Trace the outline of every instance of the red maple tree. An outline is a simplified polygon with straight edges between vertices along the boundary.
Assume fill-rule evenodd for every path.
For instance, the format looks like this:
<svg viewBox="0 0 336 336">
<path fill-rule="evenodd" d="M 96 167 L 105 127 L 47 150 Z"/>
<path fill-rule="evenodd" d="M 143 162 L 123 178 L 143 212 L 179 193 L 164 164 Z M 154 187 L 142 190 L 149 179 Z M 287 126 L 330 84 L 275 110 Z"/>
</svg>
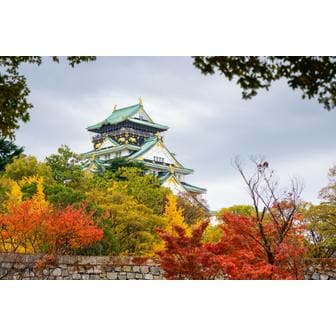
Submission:
<svg viewBox="0 0 336 336">
<path fill-rule="evenodd" d="M 92 214 L 87 214 L 84 208 L 75 208 L 72 206 L 59 210 L 55 209 L 49 205 L 44 207 L 36 206 L 36 202 L 32 200 L 28 200 L 12 206 L 7 213 L 0 215 L 0 243 L 2 251 L 11 252 L 48 252 L 54 254 L 61 254 L 68 253 L 72 250 L 90 245 L 97 241 L 101 240 L 103 236 L 103 230 L 97 227 L 92 218 Z"/>
<path fill-rule="evenodd" d="M 222 215 L 223 223 L 221 227 L 223 234 L 221 240 L 217 243 L 202 244 L 201 239 L 204 231 L 208 224 L 204 223 L 193 231 L 190 238 L 186 237 L 182 229 L 176 227 L 177 237 L 161 232 L 161 236 L 166 244 L 166 249 L 160 253 L 161 265 L 168 279 L 211 279 L 226 276 L 230 279 L 303 279 L 303 271 L 304 242 L 303 233 L 303 219 L 298 212 L 299 198 L 301 190 L 300 185 L 292 180 L 292 186 L 289 192 L 282 193 L 282 197 L 278 196 L 276 192 L 277 183 L 273 179 L 273 171 L 267 175 L 269 164 L 264 162 L 256 162 L 256 173 L 248 178 L 237 161 L 237 167 L 248 187 L 253 203 L 255 211 L 255 216 L 244 216 L 227 212 Z"/>
</svg>

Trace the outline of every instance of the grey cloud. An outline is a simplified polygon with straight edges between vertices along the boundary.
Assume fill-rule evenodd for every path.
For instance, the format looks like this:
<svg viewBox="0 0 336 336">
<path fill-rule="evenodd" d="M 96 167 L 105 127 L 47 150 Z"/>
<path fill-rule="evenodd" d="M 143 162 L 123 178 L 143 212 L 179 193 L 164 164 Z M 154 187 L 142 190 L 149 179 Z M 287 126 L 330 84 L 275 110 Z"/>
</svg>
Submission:
<svg viewBox="0 0 336 336">
<path fill-rule="evenodd" d="M 31 122 L 22 126 L 18 133 L 17 142 L 25 146 L 26 151 L 41 158 L 55 151 L 60 144 L 65 143 L 78 152 L 89 150 L 91 135 L 84 129 L 89 125 L 105 118 L 112 111 L 113 103 L 123 107 L 136 103 L 139 96 L 143 96 L 145 108 L 155 121 L 171 126 L 164 136 L 169 148 L 178 155 L 178 159 L 188 167 L 195 169 L 195 173 L 188 180 L 192 183 L 208 188 L 208 199 L 212 208 L 249 201 L 243 186 L 230 162 L 233 156 L 239 154 L 244 157 L 255 154 L 265 155 L 284 182 L 292 175 L 301 176 L 305 181 L 306 187 L 304 197 L 308 200 L 316 201 L 318 190 L 327 183 L 326 176 L 328 168 L 334 163 L 336 157 L 334 125 L 336 124 L 336 112 L 326 112 L 315 101 L 303 101 L 298 93 L 292 91 L 284 83 L 280 82 L 273 86 L 269 92 L 262 92 L 251 101 L 242 101 L 239 87 L 219 76 L 204 76 L 192 66 L 192 59 L 188 57 L 101 57 L 95 63 L 83 64 L 73 69 L 63 63 L 58 65 L 48 61 L 40 67 L 25 66 L 23 70 L 27 74 L 32 91 L 31 99 L 35 106 L 31 113 Z"/>
</svg>

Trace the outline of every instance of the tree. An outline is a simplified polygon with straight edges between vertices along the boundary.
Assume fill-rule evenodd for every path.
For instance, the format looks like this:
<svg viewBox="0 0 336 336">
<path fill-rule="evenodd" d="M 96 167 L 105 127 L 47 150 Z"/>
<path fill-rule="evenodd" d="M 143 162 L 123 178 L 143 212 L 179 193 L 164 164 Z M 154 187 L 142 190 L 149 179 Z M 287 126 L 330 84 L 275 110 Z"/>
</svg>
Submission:
<svg viewBox="0 0 336 336">
<path fill-rule="evenodd" d="M 234 205 L 232 206 L 220 209 L 218 212 L 217 216 L 218 218 L 222 218 L 222 215 L 227 212 L 229 212 L 238 215 L 253 216 L 255 213 L 255 209 L 250 205 Z"/>
<path fill-rule="evenodd" d="M 54 209 L 48 217 L 45 223 L 45 229 L 46 241 L 49 251 L 54 254 L 67 254 L 81 247 L 89 246 L 102 239 L 103 237 L 103 230 L 97 227 L 94 222 L 91 214 L 87 214 L 84 208 L 74 208 L 73 206 L 69 206 L 64 209 L 58 210 Z"/>
<path fill-rule="evenodd" d="M 97 188 L 87 192 L 86 199 L 105 233 L 104 239 L 91 249 L 103 254 L 143 255 L 148 256 L 153 255 L 160 242 L 160 238 L 155 230 L 165 227 L 165 220 L 160 216 L 154 214 L 152 210 L 139 202 L 133 197 L 124 192 L 117 184 L 107 189 L 101 188 Z"/>
<path fill-rule="evenodd" d="M 304 215 L 306 223 L 306 238 L 308 242 L 307 245 L 308 249 L 307 256 L 315 258 L 330 258 L 336 256 L 336 204 L 328 203 L 321 203 L 323 204 L 316 205 L 308 204 L 304 210 Z"/>
<path fill-rule="evenodd" d="M 18 158 L 14 159 L 14 161 L 6 166 L 5 172 L 4 176 L 19 182 L 23 177 L 38 176 L 44 177 L 46 182 L 49 182 L 53 180 L 52 176 L 52 172 L 49 166 L 44 163 L 38 162 L 35 156 L 21 156 Z"/>
<path fill-rule="evenodd" d="M 20 66 L 25 63 L 38 65 L 41 65 L 43 60 L 42 57 L 36 56 L 0 56 L 0 66 L 2 70 L 0 74 L 0 136 L 8 137 L 12 140 L 15 136 L 14 131 L 19 128 L 19 121 L 26 122 L 30 119 L 29 111 L 33 106 L 27 99 L 31 90 L 28 87 L 26 77 L 20 73 Z M 86 62 L 95 60 L 95 57 L 89 56 L 69 56 L 67 59 L 71 68 L 82 62 Z M 59 57 L 53 56 L 52 61 L 59 63 Z"/>
<path fill-rule="evenodd" d="M 318 205 L 306 204 L 303 210 L 307 227 L 307 237 L 308 256 L 318 258 L 327 258 L 334 257 L 336 252 L 336 166 L 334 166 L 329 169 L 329 184 L 320 191 L 320 198 L 322 199 L 322 203 Z"/>
<path fill-rule="evenodd" d="M 320 193 L 320 197 L 324 202 L 336 204 L 336 165 L 335 165 L 329 169 L 328 178 L 329 178 L 329 182 L 327 186 L 321 189 Z"/>
<path fill-rule="evenodd" d="M 252 56 L 236 57 L 212 56 L 208 57 L 202 56 L 197 56 L 192 58 L 194 59 L 194 66 L 200 70 L 204 75 L 213 74 L 217 72 L 223 75 L 229 80 L 236 79 L 237 84 L 242 88 L 242 99 L 249 99 L 256 95 L 259 89 L 264 89 L 268 90 L 273 82 L 281 79 L 285 79 L 290 88 L 294 90 L 299 89 L 302 93 L 302 98 L 317 98 L 319 103 L 323 105 L 325 109 L 329 110 L 335 108 L 336 104 L 336 56 L 330 56 L 299 57 L 283 56 Z"/>
<path fill-rule="evenodd" d="M 240 160 L 237 157 L 234 162 L 235 169 L 237 169 L 246 185 L 255 210 L 255 221 L 260 237 L 259 242 L 265 253 L 267 260 L 270 265 L 274 264 L 277 255 L 282 246 L 282 243 L 286 241 L 286 237 L 294 230 L 294 232 L 301 218 L 299 213 L 300 201 L 303 185 L 296 179 L 291 180 L 291 187 L 287 190 L 281 192 L 278 181 L 274 178 L 274 171 L 269 169 L 269 163 L 261 159 L 251 159 L 254 166 L 254 171 L 249 177 L 244 171 Z M 270 221 L 274 227 L 269 234 L 267 231 Z"/>
<path fill-rule="evenodd" d="M 255 173 L 250 176 L 246 175 L 239 160 L 235 160 L 235 165 L 242 176 L 247 186 L 254 205 L 254 215 L 239 215 L 227 211 L 223 213 L 223 223 L 220 227 L 223 233 L 219 241 L 212 243 L 204 243 L 204 237 L 207 227 L 206 223 L 194 228 L 189 238 L 185 229 L 177 225 L 175 227 L 176 234 L 161 231 L 161 236 L 166 244 L 165 250 L 158 253 L 161 260 L 161 265 L 170 278 L 179 279 L 203 279 L 226 276 L 232 279 L 303 279 L 303 256 L 305 252 L 303 231 L 304 227 L 303 219 L 298 211 L 299 205 L 300 186 L 293 181 L 290 191 L 278 195 L 277 183 L 273 177 L 273 172 L 268 172 L 268 163 L 263 161 L 255 161 Z"/>
<path fill-rule="evenodd" d="M 176 196 L 172 193 L 167 194 L 167 202 L 165 207 L 164 216 L 167 222 L 167 226 L 165 229 L 165 231 L 173 235 L 176 234 L 176 227 L 178 227 L 183 228 L 185 232 L 187 235 L 191 234 L 190 228 L 185 222 L 183 214 L 183 210 L 178 208 L 177 205 L 177 200 Z"/>
<path fill-rule="evenodd" d="M 170 279 L 185 279 L 204 280 L 213 279 L 222 274 L 222 267 L 216 261 L 212 252 L 207 250 L 206 246 L 202 242 L 202 237 L 205 230 L 208 225 L 208 222 L 204 222 L 200 225 L 194 227 L 189 235 L 188 235 L 184 227 L 178 226 L 175 227 L 176 235 L 165 231 L 160 231 L 160 237 L 164 240 L 166 248 L 157 253 L 160 258 L 160 264 L 165 273 L 165 278 Z"/>
<path fill-rule="evenodd" d="M 178 194 L 180 195 L 176 196 L 177 202 L 177 207 L 182 210 L 184 218 L 185 223 L 189 225 L 194 225 L 192 224 L 198 223 L 208 218 L 209 217 L 209 213 L 207 209 L 201 204 L 197 201 L 191 198 L 189 195 L 185 194 Z"/>
<path fill-rule="evenodd" d="M 103 231 L 94 224 L 91 214 L 87 214 L 83 208 L 76 209 L 71 206 L 61 210 L 55 210 L 46 203 L 42 207 L 37 198 L 34 199 L 27 200 L 11 206 L 6 214 L 0 215 L 0 242 L 2 250 L 8 252 L 31 252 L 35 253 L 40 252 L 54 254 L 60 254 L 71 253 L 80 247 L 88 246 L 101 239 L 103 235 Z"/>
<path fill-rule="evenodd" d="M 51 169 L 54 180 L 59 183 L 75 184 L 79 182 L 84 176 L 84 172 L 80 164 L 81 159 L 82 159 L 81 155 L 74 153 L 67 145 L 63 145 L 57 150 L 57 154 L 53 154 L 47 157 L 46 158 L 46 163 Z"/>
<path fill-rule="evenodd" d="M 147 169 L 142 161 L 130 161 L 123 157 L 120 158 L 116 158 L 108 161 L 106 167 L 106 171 L 114 174 L 114 177 L 117 178 L 121 179 L 121 180 L 125 178 L 122 174 L 122 170 L 119 168 L 137 168 L 140 174 L 144 175 L 143 174 Z"/>
<path fill-rule="evenodd" d="M 120 167 L 116 172 L 117 177 L 116 179 L 112 176 L 108 175 L 108 182 L 117 180 L 119 186 L 125 190 L 128 194 L 132 196 L 140 203 L 153 210 L 154 214 L 163 214 L 166 196 L 169 190 L 161 186 L 159 179 L 151 174 L 144 174 L 143 171 L 133 167 Z M 114 181 L 113 183 L 116 185 Z"/>
<path fill-rule="evenodd" d="M 19 147 L 12 142 L 7 140 L 4 138 L 0 138 L 0 171 L 4 171 L 6 165 L 12 162 L 14 158 L 15 158 L 19 156 L 23 153 L 23 147 Z"/>
</svg>

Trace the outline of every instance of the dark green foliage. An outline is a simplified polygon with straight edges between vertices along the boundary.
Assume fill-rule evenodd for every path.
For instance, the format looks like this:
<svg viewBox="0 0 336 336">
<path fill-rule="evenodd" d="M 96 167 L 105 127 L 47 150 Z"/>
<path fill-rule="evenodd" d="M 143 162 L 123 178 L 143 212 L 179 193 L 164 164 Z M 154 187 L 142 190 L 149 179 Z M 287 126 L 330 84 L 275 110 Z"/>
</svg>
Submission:
<svg viewBox="0 0 336 336">
<path fill-rule="evenodd" d="M 38 56 L 0 56 L 0 136 L 8 137 L 12 139 L 15 137 L 15 130 L 19 128 L 19 121 L 26 122 L 30 120 L 29 109 L 34 106 L 27 100 L 30 91 L 27 85 L 27 81 L 26 77 L 20 74 L 20 66 L 25 63 L 34 64 L 39 66 L 42 62 L 42 57 Z M 88 56 L 71 56 L 66 58 L 72 68 L 77 64 L 94 60 L 96 57 Z M 59 57 L 54 56 L 52 58 L 54 62 L 59 62 Z"/>
<path fill-rule="evenodd" d="M 5 139 L 6 138 L 0 138 L 0 171 L 4 171 L 6 165 L 12 162 L 14 158 L 18 157 L 19 155 L 23 153 L 23 147 L 18 147 L 17 145 L 10 141 Z"/>
<path fill-rule="evenodd" d="M 37 184 L 35 181 L 34 183 L 30 183 L 24 184 L 21 188 L 21 190 L 23 194 L 23 200 L 31 199 L 36 193 L 37 191 Z"/>
<path fill-rule="evenodd" d="M 267 56 L 262 57 L 258 56 L 233 57 L 215 56 L 207 57 L 199 56 L 194 57 L 194 65 L 205 75 L 218 72 L 230 80 L 235 79 L 242 90 L 242 95 L 243 99 L 249 99 L 256 95 L 259 89 L 264 89 L 268 90 L 273 82 L 280 79 L 285 79 L 292 90 L 298 89 L 302 91 L 302 98 L 317 98 L 320 103 L 328 110 L 335 108 L 336 104 L 336 56 L 295 57 L 287 56 Z"/>
<path fill-rule="evenodd" d="M 89 247 L 80 249 L 77 253 L 77 254 L 84 255 L 94 255 L 98 256 L 111 255 L 118 255 L 120 251 L 120 243 L 117 237 L 112 233 L 111 229 L 108 224 L 104 225 L 103 223 L 102 227 L 104 231 L 104 235 L 102 240 Z"/>
<path fill-rule="evenodd" d="M 85 198 L 85 194 L 83 192 L 74 189 L 65 185 L 59 184 L 55 184 L 51 185 L 45 185 L 45 189 L 44 190 L 48 201 L 57 207 L 61 208 L 66 207 L 70 205 L 82 202 Z"/>
<path fill-rule="evenodd" d="M 146 170 L 146 168 L 143 162 L 126 160 L 128 159 L 124 158 L 117 158 L 107 161 L 108 165 L 106 168 L 106 172 L 114 174 L 114 178 L 120 180 L 126 179 L 122 175 L 121 170 L 118 169 L 121 168 L 136 168 L 139 170 L 139 174 L 143 174 Z"/>
<path fill-rule="evenodd" d="M 71 151 L 69 147 L 63 144 L 58 150 L 58 154 L 53 154 L 46 158 L 47 165 L 51 168 L 54 180 L 60 183 L 70 183 L 72 184 L 77 183 L 84 177 L 84 173 L 80 165 L 81 156 Z"/>
</svg>

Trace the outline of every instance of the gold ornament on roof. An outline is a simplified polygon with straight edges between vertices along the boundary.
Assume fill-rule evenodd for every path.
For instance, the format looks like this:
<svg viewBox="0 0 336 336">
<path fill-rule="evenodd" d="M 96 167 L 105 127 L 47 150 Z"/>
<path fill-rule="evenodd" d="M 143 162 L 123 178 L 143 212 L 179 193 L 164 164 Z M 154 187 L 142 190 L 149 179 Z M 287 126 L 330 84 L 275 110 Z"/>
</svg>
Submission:
<svg viewBox="0 0 336 336">
<path fill-rule="evenodd" d="M 141 97 L 139 97 L 139 105 L 142 106 L 143 106 L 143 102 Z"/>
<path fill-rule="evenodd" d="M 117 107 L 116 103 L 115 105 L 114 103 L 113 111 L 116 111 Z"/>
<path fill-rule="evenodd" d="M 171 174 L 174 174 L 175 173 L 175 169 L 173 165 L 171 165 L 173 164 L 169 165 L 169 170 Z"/>
<path fill-rule="evenodd" d="M 163 138 L 160 132 L 157 132 L 156 135 L 159 142 L 162 142 Z"/>
</svg>

